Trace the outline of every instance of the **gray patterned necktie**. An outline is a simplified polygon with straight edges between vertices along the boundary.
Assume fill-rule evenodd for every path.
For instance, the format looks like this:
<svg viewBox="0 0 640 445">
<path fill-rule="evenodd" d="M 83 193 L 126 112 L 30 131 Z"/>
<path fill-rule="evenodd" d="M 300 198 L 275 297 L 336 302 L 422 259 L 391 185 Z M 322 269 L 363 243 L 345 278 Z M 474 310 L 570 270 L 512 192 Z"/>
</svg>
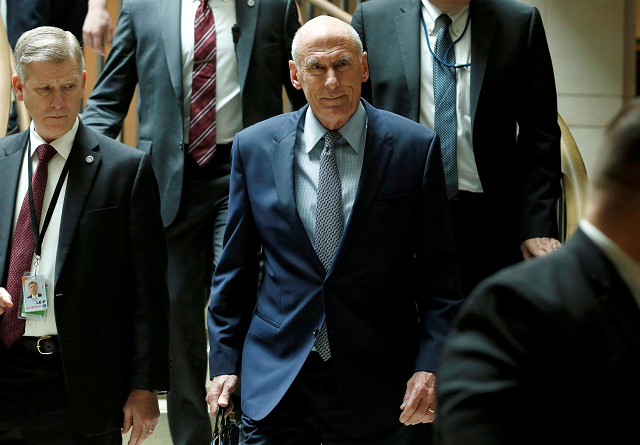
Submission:
<svg viewBox="0 0 640 445">
<path fill-rule="evenodd" d="M 434 129 L 440 137 L 447 194 L 449 200 L 458 194 L 457 145 L 457 123 L 456 100 L 457 93 L 456 74 L 456 68 L 448 67 L 440 63 L 434 57 L 433 62 L 433 79 L 435 110 L 434 119 Z M 449 30 L 452 21 L 448 15 L 443 14 L 438 17 L 441 21 L 441 27 L 438 34 L 435 46 L 435 54 L 442 60 L 450 64 L 455 64 L 455 52 Z"/>
<path fill-rule="evenodd" d="M 342 137 L 338 131 L 328 131 L 324 137 L 324 148 L 321 155 L 318 186 L 316 216 L 316 245 L 315 250 L 325 270 L 329 269 L 343 232 L 342 197 L 341 182 L 334 151 L 335 144 Z M 323 360 L 327 361 L 331 356 L 329 345 L 326 323 L 324 323 L 315 341 L 314 346 Z"/>
</svg>

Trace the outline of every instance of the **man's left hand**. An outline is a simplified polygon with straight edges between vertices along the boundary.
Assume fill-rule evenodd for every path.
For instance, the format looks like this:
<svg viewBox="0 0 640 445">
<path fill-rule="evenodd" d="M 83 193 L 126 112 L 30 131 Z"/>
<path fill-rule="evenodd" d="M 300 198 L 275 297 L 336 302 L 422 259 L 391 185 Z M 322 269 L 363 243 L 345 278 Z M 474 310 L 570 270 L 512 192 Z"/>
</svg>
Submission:
<svg viewBox="0 0 640 445">
<path fill-rule="evenodd" d="M 106 0 L 89 0 L 88 11 L 84 21 L 82 30 L 84 43 L 103 56 L 106 54 L 106 47 L 111 46 L 113 33 L 113 25 L 106 4 Z"/>
<path fill-rule="evenodd" d="M 540 237 L 538 238 L 531 238 L 524 241 L 520 247 L 525 261 L 536 257 L 542 257 L 552 252 L 561 246 L 561 243 L 557 240 L 553 238 Z"/>
<path fill-rule="evenodd" d="M 131 434 L 128 445 L 140 445 L 152 434 L 157 424 L 160 415 L 158 403 L 157 394 L 147 390 L 138 390 L 134 389 L 131 392 L 123 408 L 124 414 L 124 421 L 122 431 L 123 436 L 132 428 Z"/>
<path fill-rule="evenodd" d="M 399 407 L 403 411 L 399 418 L 400 422 L 406 425 L 413 425 L 421 423 L 430 423 L 435 420 L 436 398 L 435 400 L 436 380 L 436 376 L 432 373 L 421 371 L 417 371 L 408 382 L 402 405 Z"/>
</svg>

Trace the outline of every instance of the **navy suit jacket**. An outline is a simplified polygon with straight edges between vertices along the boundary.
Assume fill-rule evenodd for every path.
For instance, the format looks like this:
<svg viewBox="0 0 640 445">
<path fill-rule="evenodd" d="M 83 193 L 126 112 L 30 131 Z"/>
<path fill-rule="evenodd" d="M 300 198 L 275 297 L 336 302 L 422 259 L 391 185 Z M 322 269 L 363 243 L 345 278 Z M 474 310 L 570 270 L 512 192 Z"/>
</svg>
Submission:
<svg viewBox="0 0 640 445">
<path fill-rule="evenodd" d="M 331 267 L 326 273 L 313 248 L 296 209 L 294 186 L 294 150 L 297 130 L 307 108 L 270 119 L 237 133 L 233 146 L 229 212 L 224 249 L 215 273 L 208 321 L 211 345 L 210 360 L 211 375 L 242 374 L 242 411 L 256 421 L 264 418 L 282 398 L 304 363 L 315 340 L 314 332 L 326 320 L 334 365 L 341 393 L 359 422 L 379 426 L 397 423 L 406 383 L 416 370 L 435 371 L 443 343 L 461 298 L 458 281 L 458 261 L 450 231 L 450 214 L 445 192 L 438 137 L 432 131 L 398 115 L 375 109 L 363 100 L 368 120 L 364 162 L 355 202 Z M 257 252 L 262 247 L 264 254 L 264 279 L 257 290 Z"/>
</svg>

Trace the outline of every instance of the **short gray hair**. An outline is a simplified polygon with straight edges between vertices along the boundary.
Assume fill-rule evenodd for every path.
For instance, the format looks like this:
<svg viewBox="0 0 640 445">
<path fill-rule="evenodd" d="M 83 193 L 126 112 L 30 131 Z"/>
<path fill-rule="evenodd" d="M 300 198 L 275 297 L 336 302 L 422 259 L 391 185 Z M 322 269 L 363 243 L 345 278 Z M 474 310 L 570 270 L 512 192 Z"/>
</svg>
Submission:
<svg viewBox="0 0 640 445">
<path fill-rule="evenodd" d="M 81 74 L 85 66 L 82 50 L 78 41 L 72 33 L 55 27 L 43 26 L 23 33 L 16 44 L 14 53 L 15 59 L 15 70 L 17 75 L 21 81 L 25 82 L 26 69 L 27 65 L 33 62 L 42 62 L 61 63 L 73 58 L 77 61 Z"/>
<path fill-rule="evenodd" d="M 342 22 L 345 26 L 352 39 L 358 50 L 359 61 L 362 61 L 363 53 L 363 45 L 360 37 L 355 29 L 349 24 L 345 22 Z M 300 38 L 301 31 L 308 25 L 311 21 L 304 25 L 296 31 L 292 43 L 291 53 L 292 59 L 297 66 L 301 66 L 298 59 L 298 49 Z"/>
</svg>

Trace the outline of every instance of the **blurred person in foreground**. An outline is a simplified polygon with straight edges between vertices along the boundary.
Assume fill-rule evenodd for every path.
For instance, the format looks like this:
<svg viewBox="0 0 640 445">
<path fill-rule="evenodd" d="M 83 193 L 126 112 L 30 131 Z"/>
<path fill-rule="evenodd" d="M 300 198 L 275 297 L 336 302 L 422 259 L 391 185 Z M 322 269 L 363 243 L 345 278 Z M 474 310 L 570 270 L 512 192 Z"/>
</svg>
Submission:
<svg viewBox="0 0 640 445">
<path fill-rule="evenodd" d="M 566 246 L 540 260 L 512 267 L 483 282 L 465 303 L 446 346 L 439 373 L 437 434 L 441 445 L 492 445 L 558 443 L 581 443 L 585 444 L 628 443 L 637 435 L 638 401 L 640 397 L 640 163 L 640 103 L 636 100 L 624 108 L 614 119 L 607 129 L 592 179 L 585 217 Z"/>
</svg>

